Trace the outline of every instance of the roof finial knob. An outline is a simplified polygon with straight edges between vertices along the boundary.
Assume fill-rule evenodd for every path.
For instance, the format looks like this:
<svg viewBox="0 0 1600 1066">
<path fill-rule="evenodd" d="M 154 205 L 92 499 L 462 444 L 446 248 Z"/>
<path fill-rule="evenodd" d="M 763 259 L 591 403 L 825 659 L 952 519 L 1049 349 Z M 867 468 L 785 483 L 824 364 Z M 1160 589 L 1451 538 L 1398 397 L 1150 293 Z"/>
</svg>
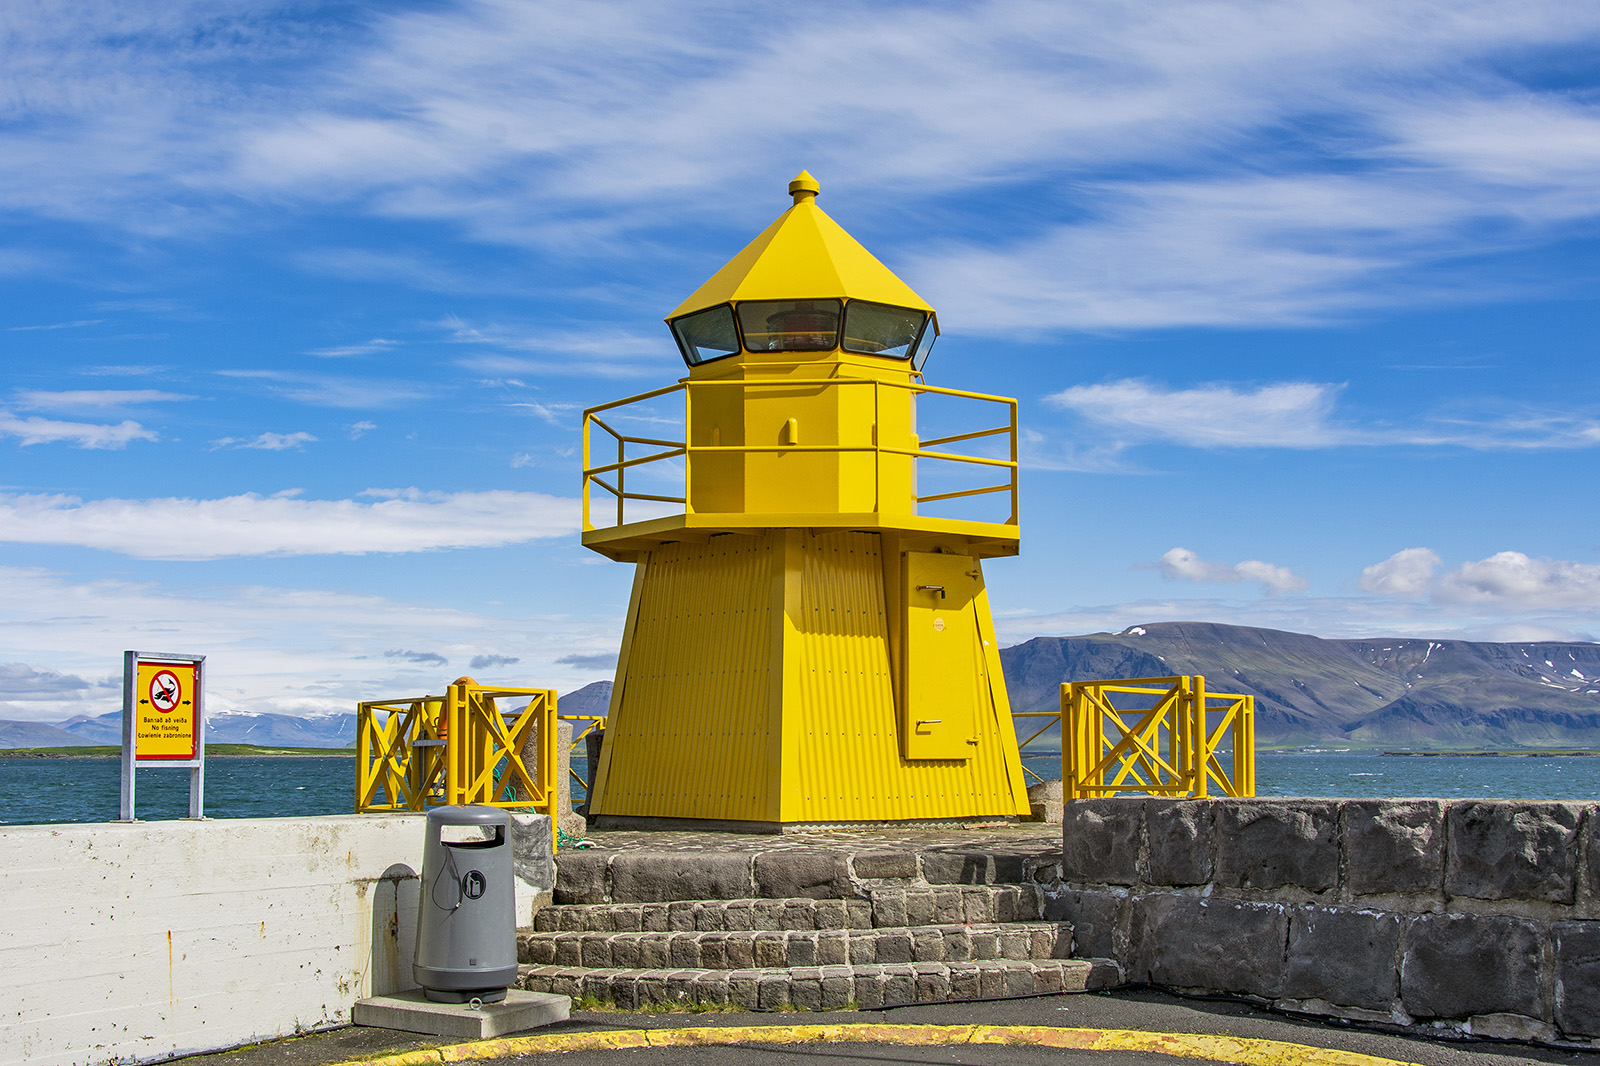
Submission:
<svg viewBox="0 0 1600 1066">
<path fill-rule="evenodd" d="M 794 204 L 798 205 L 819 195 L 820 185 L 809 172 L 804 170 L 789 183 L 788 190 L 793 198 Z"/>
</svg>

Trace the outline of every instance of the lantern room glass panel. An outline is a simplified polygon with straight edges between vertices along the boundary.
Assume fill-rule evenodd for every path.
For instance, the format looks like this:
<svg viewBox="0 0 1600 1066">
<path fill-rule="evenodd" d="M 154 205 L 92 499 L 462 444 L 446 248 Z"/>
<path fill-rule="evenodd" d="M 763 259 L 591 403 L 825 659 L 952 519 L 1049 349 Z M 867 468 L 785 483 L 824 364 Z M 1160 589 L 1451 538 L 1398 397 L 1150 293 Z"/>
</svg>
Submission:
<svg viewBox="0 0 1600 1066">
<path fill-rule="evenodd" d="M 752 352 L 783 351 L 828 351 L 837 347 L 842 306 L 840 300 L 783 300 L 779 301 L 753 301 L 738 303 L 738 317 L 746 348 Z"/>
<path fill-rule="evenodd" d="M 740 347 L 731 306 L 724 304 L 680 318 L 670 323 L 685 361 L 692 367 L 737 353 Z"/>
<path fill-rule="evenodd" d="M 924 312 L 881 304 L 856 300 L 848 305 L 845 316 L 843 350 L 852 352 L 878 355 L 899 359 L 910 358 L 928 315 Z"/>
</svg>

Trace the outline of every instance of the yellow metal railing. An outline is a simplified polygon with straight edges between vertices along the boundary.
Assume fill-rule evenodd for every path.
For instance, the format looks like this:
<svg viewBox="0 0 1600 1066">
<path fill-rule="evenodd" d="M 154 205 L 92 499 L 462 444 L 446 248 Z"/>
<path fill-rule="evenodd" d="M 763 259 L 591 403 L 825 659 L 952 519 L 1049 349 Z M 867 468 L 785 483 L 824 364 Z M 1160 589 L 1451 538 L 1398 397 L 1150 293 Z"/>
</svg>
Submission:
<svg viewBox="0 0 1600 1066">
<path fill-rule="evenodd" d="M 1061 685 L 1059 722 L 1063 739 L 1063 793 L 1069 799 L 1131 792 L 1204 798 L 1214 790 L 1225 797 L 1255 795 L 1254 696 L 1208 692 L 1202 675 L 1068 683 Z"/>
<path fill-rule="evenodd" d="M 494 687 L 459 681 L 448 686 L 445 695 L 361 702 L 358 707 L 355 812 L 420 811 L 432 806 L 470 804 L 534 810 L 550 816 L 554 847 L 557 818 L 556 692 L 548 689 Z M 526 698 L 529 702 L 521 711 L 501 712 L 497 700 Z M 535 738 L 533 765 L 527 759 L 529 738 Z"/>
<path fill-rule="evenodd" d="M 604 730 L 606 722 L 606 715 L 569 715 L 558 715 L 561 721 L 585 722 L 589 723 L 579 731 L 575 726 L 574 736 L 569 748 L 568 773 L 572 780 L 584 787 L 586 795 L 591 792 L 596 766 L 590 765 L 585 751 L 585 765 L 590 779 L 586 781 L 571 768 L 570 755 L 578 750 L 580 744 L 584 744 L 588 735 L 596 730 Z"/>
<path fill-rule="evenodd" d="M 1019 464 L 1017 401 L 1010 398 L 922 384 L 865 378 L 820 377 L 785 379 L 689 380 L 591 408 L 584 412 L 582 519 L 584 532 L 596 529 L 591 511 L 591 487 L 598 487 L 615 499 L 615 527 L 626 524 L 626 501 L 647 501 L 682 505 L 689 512 L 691 464 L 687 460 L 696 455 L 817 452 L 891 455 L 1002 470 L 1005 480 L 997 484 L 914 497 L 918 504 L 1000 493 L 1009 495 L 1010 511 L 1003 524 L 1018 524 L 1018 474 Z M 693 444 L 688 441 L 628 435 L 599 416 L 625 407 L 682 391 L 684 398 L 683 425 L 691 425 L 692 395 L 701 389 L 738 388 L 753 392 L 823 386 L 865 387 L 874 389 L 874 424 L 879 424 L 877 409 L 883 389 L 900 389 L 919 395 L 937 395 L 1003 406 L 1007 424 L 920 441 L 916 447 L 907 448 L 877 443 L 851 445 L 838 443 L 749 445 Z M 627 490 L 628 471 L 681 457 L 685 457 L 682 495 L 635 492 Z M 1009 440 L 1009 457 L 1005 459 L 936 450 L 944 446 L 1002 435 Z M 611 444 L 602 446 L 608 453 L 614 444 L 615 460 L 593 464 L 597 447 L 591 442 L 591 425 L 608 433 Z M 659 449 L 642 455 L 629 455 L 629 445 Z"/>
<path fill-rule="evenodd" d="M 1043 725 L 1025 738 L 1019 740 L 1019 751 L 1023 756 L 1027 756 L 1027 747 L 1048 732 L 1061 726 L 1063 717 L 1062 712 L 1056 711 L 1013 712 L 1013 719 L 1030 718 L 1039 718 L 1047 720 Z M 1047 779 L 1024 764 L 1022 769 L 1025 776 L 1032 779 L 1034 783 L 1044 783 Z M 1062 734 L 1058 734 L 1056 741 L 1059 750 Z"/>
</svg>

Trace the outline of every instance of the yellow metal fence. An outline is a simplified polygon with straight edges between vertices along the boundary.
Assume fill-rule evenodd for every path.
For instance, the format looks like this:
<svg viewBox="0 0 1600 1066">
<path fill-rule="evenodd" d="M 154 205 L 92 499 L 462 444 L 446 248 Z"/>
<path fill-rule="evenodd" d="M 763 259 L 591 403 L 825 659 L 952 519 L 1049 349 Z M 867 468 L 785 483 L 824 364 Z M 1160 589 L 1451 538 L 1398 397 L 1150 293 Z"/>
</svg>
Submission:
<svg viewBox="0 0 1600 1066">
<path fill-rule="evenodd" d="M 560 715 L 560 720 L 587 723 L 581 728 L 575 724 L 573 738 L 569 748 L 568 773 L 572 780 L 585 788 L 586 799 L 591 792 L 597 766 L 588 761 L 586 749 L 584 754 L 586 771 L 589 775 L 587 781 L 570 767 L 570 754 L 579 750 L 580 745 L 586 746 L 586 738 L 596 730 L 604 731 L 606 724 L 606 715 Z"/>
<path fill-rule="evenodd" d="M 591 505 L 591 489 L 598 488 L 615 500 L 614 525 L 625 525 L 627 501 L 644 501 L 679 505 L 689 510 L 691 465 L 687 460 L 695 455 L 816 452 L 894 455 L 999 471 L 1000 483 L 914 497 L 918 505 L 992 494 L 1008 494 L 1010 507 L 1004 524 L 1018 524 L 1018 472 L 1019 466 L 1017 400 L 969 391 L 868 378 L 828 377 L 771 380 L 689 380 L 585 410 L 583 426 L 583 458 L 582 529 L 588 532 L 597 528 Z M 1007 424 L 931 438 L 910 449 L 879 443 L 852 445 L 834 443 L 751 445 L 694 444 L 688 441 L 630 435 L 619 430 L 600 417 L 628 406 L 682 392 L 684 399 L 683 425 L 690 425 L 694 392 L 705 389 L 734 388 L 755 392 L 835 386 L 873 388 L 875 407 L 886 389 L 906 390 L 915 395 L 943 396 L 1001 407 Z M 636 492 L 626 488 L 630 469 L 684 458 L 682 495 Z M 1008 459 L 941 450 L 949 445 L 1004 436 L 1010 444 Z M 614 450 L 615 460 L 595 463 L 596 455 Z M 629 446 L 658 449 L 644 454 L 629 455 Z M 608 438 L 592 439 L 591 426 L 603 431 Z"/>
<path fill-rule="evenodd" d="M 1202 798 L 1209 795 L 1246 796 L 1255 795 L 1254 696 L 1208 692 L 1202 675 L 1067 683 L 1061 686 L 1059 721 L 1062 729 L 1064 798 L 1072 799 L 1132 792 Z"/>
<path fill-rule="evenodd" d="M 550 689 L 493 687 L 461 682 L 451 684 L 444 695 L 361 702 L 358 706 L 356 812 L 417 811 L 440 805 L 477 804 L 516 809 L 531 809 L 550 816 L 554 846 L 557 817 L 556 693 Z M 500 701 L 524 701 L 527 705 L 516 711 L 501 711 Z"/>
</svg>

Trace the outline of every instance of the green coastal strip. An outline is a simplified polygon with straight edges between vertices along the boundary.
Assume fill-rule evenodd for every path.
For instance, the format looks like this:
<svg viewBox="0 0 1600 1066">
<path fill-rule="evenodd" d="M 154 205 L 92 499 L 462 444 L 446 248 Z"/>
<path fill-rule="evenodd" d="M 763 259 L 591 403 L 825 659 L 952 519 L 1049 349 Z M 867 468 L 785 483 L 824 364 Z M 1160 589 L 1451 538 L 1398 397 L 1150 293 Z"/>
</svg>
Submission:
<svg viewBox="0 0 1600 1066">
<path fill-rule="evenodd" d="M 206 755 L 211 758 L 246 757 L 355 758 L 354 748 L 315 748 L 271 747 L 234 743 L 206 744 Z M 62 746 L 32 748 L 0 749 L 0 758 L 81 759 L 121 758 L 121 746 Z"/>
<path fill-rule="evenodd" d="M 1513 758 L 1600 757 L 1600 751 L 1588 749 L 1549 749 L 1545 750 L 1486 750 L 1470 751 L 1466 750 L 1454 751 L 1450 750 L 1430 751 L 1387 751 L 1380 753 L 1386 757 L 1468 757 L 1491 758 Z"/>
</svg>

